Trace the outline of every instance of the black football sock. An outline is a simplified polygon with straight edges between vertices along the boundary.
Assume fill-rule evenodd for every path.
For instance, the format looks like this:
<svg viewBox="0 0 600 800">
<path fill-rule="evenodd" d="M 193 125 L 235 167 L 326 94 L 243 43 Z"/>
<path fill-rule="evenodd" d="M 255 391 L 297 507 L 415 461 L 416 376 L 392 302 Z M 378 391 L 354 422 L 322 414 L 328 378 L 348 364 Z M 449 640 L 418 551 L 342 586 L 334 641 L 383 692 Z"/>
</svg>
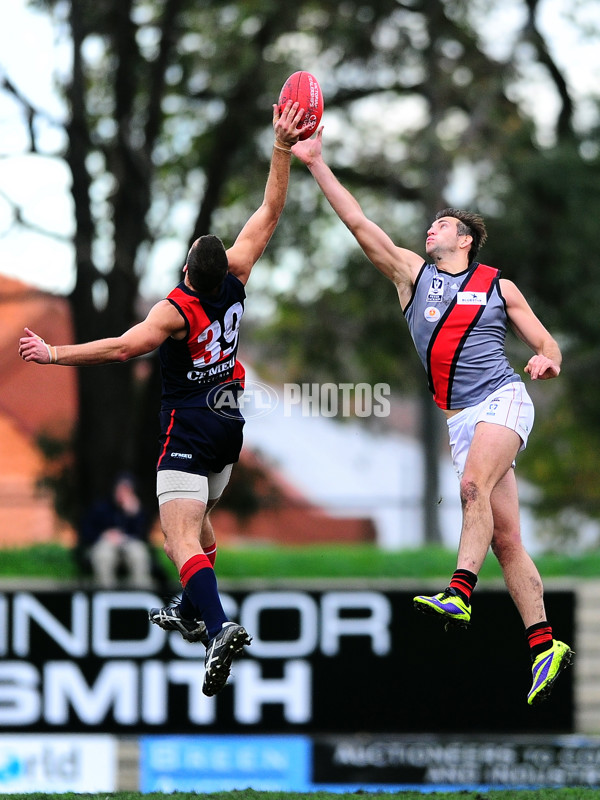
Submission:
<svg viewBox="0 0 600 800">
<path fill-rule="evenodd" d="M 186 620 L 191 620 L 195 619 L 197 613 L 190 599 L 185 590 L 182 593 L 181 600 L 179 606 L 179 612 L 181 617 Z"/>
</svg>

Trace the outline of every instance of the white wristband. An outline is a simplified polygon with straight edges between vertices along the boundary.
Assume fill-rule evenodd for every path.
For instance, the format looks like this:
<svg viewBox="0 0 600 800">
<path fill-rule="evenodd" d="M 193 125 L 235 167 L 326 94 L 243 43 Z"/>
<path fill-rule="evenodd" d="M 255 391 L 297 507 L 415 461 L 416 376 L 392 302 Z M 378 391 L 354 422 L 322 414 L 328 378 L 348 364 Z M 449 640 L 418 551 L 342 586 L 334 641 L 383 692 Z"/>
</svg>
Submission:
<svg viewBox="0 0 600 800">
<path fill-rule="evenodd" d="M 56 358 L 53 354 L 52 350 L 54 349 L 54 352 L 56 352 L 55 349 L 50 346 L 43 340 L 41 340 L 43 344 L 44 344 L 48 351 L 49 358 L 49 362 L 47 363 L 51 364 L 56 362 Z"/>
</svg>

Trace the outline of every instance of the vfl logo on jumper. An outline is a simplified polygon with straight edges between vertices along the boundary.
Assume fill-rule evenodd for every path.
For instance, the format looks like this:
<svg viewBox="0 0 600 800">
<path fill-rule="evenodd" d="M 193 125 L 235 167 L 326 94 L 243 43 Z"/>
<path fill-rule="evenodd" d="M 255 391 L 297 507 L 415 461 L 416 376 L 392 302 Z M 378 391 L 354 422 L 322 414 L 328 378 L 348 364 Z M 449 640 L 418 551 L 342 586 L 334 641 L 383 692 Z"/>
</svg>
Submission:
<svg viewBox="0 0 600 800">
<path fill-rule="evenodd" d="M 487 304 L 487 296 L 485 292 L 457 292 L 457 304 L 462 305 L 474 305 L 483 306 Z"/>
<path fill-rule="evenodd" d="M 213 411 L 221 416 L 231 418 L 239 418 L 241 412 L 244 418 L 261 417 L 271 412 L 277 407 L 279 400 L 277 393 L 269 386 L 261 382 L 246 380 L 243 390 L 238 381 L 219 385 L 211 389 L 207 396 L 207 404 Z"/>
<path fill-rule="evenodd" d="M 440 309 L 432 306 L 427 306 L 424 311 L 424 317 L 427 321 L 432 323 L 436 322 L 440 319 L 441 315 Z"/>
<path fill-rule="evenodd" d="M 426 298 L 426 302 L 440 302 L 443 300 L 444 286 L 444 278 L 440 276 L 437 276 L 432 279 L 430 287 Z"/>
</svg>

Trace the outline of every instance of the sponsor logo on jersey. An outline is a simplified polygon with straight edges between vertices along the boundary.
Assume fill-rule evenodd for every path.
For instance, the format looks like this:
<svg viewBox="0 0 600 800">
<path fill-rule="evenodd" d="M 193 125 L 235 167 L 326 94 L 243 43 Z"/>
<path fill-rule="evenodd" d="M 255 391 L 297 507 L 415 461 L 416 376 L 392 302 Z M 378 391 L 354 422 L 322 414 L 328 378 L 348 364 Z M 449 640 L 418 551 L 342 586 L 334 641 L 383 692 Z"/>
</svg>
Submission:
<svg viewBox="0 0 600 800">
<path fill-rule="evenodd" d="M 190 453 L 175 452 L 171 452 L 169 457 L 187 460 L 191 460 L 192 458 L 192 454 Z"/>
<path fill-rule="evenodd" d="M 430 287 L 426 298 L 426 302 L 440 302 L 443 300 L 444 286 L 444 278 L 441 276 L 437 276 L 432 279 Z"/>
<path fill-rule="evenodd" d="M 440 309 L 432 306 L 427 306 L 424 311 L 424 317 L 427 321 L 432 322 L 436 322 L 440 319 L 441 315 Z"/>
<path fill-rule="evenodd" d="M 215 365 L 200 368 L 199 363 L 194 362 L 196 368 L 187 372 L 187 379 L 201 385 L 209 385 L 217 381 L 221 383 L 232 376 L 236 361 L 235 356 L 232 357 Z"/>
<path fill-rule="evenodd" d="M 457 304 L 462 305 L 476 305 L 483 306 L 487 304 L 487 296 L 485 292 L 470 292 L 457 292 Z"/>
</svg>

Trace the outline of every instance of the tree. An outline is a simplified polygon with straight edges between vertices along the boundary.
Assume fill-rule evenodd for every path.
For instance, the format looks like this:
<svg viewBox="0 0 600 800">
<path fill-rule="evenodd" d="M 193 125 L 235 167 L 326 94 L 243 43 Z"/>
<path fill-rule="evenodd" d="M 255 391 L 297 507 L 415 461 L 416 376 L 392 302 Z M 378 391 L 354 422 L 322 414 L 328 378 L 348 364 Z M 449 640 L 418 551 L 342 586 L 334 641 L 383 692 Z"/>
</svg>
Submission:
<svg viewBox="0 0 600 800">
<path fill-rule="evenodd" d="M 475 189 L 465 201 L 485 212 L 492 228 L 513 186 L 546 154 L 537 141 L 535 126 L 515 87 L 521 86 L 517 48 L 503 57 L 491 56 L 481 38 L 481 19 L 503 4 L 496 0 L 401 1 L 397 0 L 301 0 L 293 5 L 267 0 L 240 2 L 176 0 L 97 0 L 95 4 L 65 0 L 38 0 L 72 44 L 72 72 L 62 87 L 68 107 L 66 160 L 71 173 L 76 225 L 74 240 L 77 278 L 71 299 L 78 341 L 116 334 L 137 320 L 140 282 L 170 244 L 164 268 L 175 281 L 190 240 L 211 229 L 229 243 L 260 200 L 268 158 L 270 107 L 285 77 L 301 65 L 319 76 L 325 95 L 326 144 L 336 171 L 380 223 L 402 244 L 420 250 L 425 227 L 435 209 L 455 197 L 460 175 L 468 174 Z M 290 377 L 385 379 L 404 390 L 422 379 L 389 288 L 342 239 L 307 173 L 296 165 L 287 210 L 253 282 L 277 308 L 273 326 L 254 320 L 262 330 L 262 359 L 267 362 L 279 359 Z M 152 494 L 157 403 L 156 364 L 149 358 L 146 378 L 139 378 L 139 364 L 109 366 L 79 371 L 81 413 L 77 432 L 78 496 L 84 504 L 105 488 L 116 468 L 123 465 L 145 474 Z M 537 0 L 526 0 L 526 23 L 516 38 L 533 48 L 530 61 L 546 69 L 563 105 L 555 130 L 562 136 L 571 135 L 573 159 L 584 136 L 574 133 L 572 101 L 566 81 L 537 26 Z M 37 114 L 5 77 L 3 88 L 21 102 L 34 149 Z M 528 214 L 513 220 L 523 241 L 531 241 Z M 293 289 L 278 292 L 274 278 L 285 274 Z"/>
<path fill-rule="evenodd" d="M 600 366 L 596 343 L 600 334 L 600 321 L 592 310 L 600 301 L 600 267 L 594 258 L 596 221 L 600 208 L 600 198 L 597 188 L 600 175 L 598 98 L 587 98 L 587 125 L 582 125 L 573 93 L 536 25 L 539 2 L 527 0 L 528 17 L 522 34 L 550 75 L 556 89 L 558 108 L 550 144 L 531 152 L 531 139 L 516 131 L 495 181 L 494 201 L 499 211 L 490 219 L 490 258 L 505 265 L 504 275 L 517 281 L 547 326 L 556 333 L 565 355 L 561 376 L 555 387 L 532 387 L 532 393 L 543 412 L 536 424 L 536 432 L 522 460 L 526 472 L 538 488 L 536 507 L 540 514 L 557 519 L 572 536 L 583 515 L 600 519 L 600 493 L 598 489 L 596 455 L 600 447 L 600 427 L 597 414 L 598 392 L 594 376 Z"/>
<path fill-rule="evenodd" d="M 566 76 L 553 59 L 550 46 L 538 28 L 538 1 L 527 0 L 525 23 L 517 35 L 512 56 L 502 66 L 479 50 L 472 11 L 483 12 L 496 4 L 439 4 L 440 18 L 427 16 L 428 46 L 411 55 L 420 60 L 422 80 L 410 88 L 429 104 L 421 125 L 401 134 L 403 151 L 399 162 L 390 157 L 390 146 L 369 146 L 348 170 L 343 136 L 324 141 L 333 168 L 398 243 L 422 252 L 422 243 L 413 241 L 414 230 L 424 231 L 434 209 L 453 203 L 452 182 L 457 170 L 467 170 L 474 185 L 468 204 L 486 215 L 491 238 L 482 255 L 484 261 L 503 267 L 505 277 L 517 280 L 548 327 L 558 335 L 566 355 L 563 376 L 556 386 L 530 387 L 545 415 L 520 462 L 524 473 L 539 486 L 537 509 L 551 515 L 568 506 L 597 517 L 600 511 L 595 466 L 600 434 L 596 409 L 599 398 L 589 376 L 597 364 L 597 317 L 582 311 L 581 285 L 591 308 L 595 305 L 599 284 L 597 263 L 589 255 L 595 241 L 598 167 L 598 113 L 586 127 L 577 124 L 578 108 Z M 360 272 L 369 267 L 362 258 L 362 267 L 347 260 L 335 288 L 302 303 L 289 295 L 278 305 L 279 317 L 268 333 L 289 347 L 295 371 L 299 369 L 298 354 L 303 352 L 308 370 L 320 343 L 334 340 L 338 312 L 348 323 L 344 310 L 351 307 L 353 339 L 360 342 L 362 331 L 369 346 L 362 368 L 381 379 L 380 367 L 394 383 L 407 387 L 405 371 L 413 368 L 405 352 L 406 335 L 399 341 L 389 336 L 368 337 L 368 332 L 384 312 L 373 288 Z M 559 104 L 554 124 L 548 123 L 543 146 L 519 78 L 520 65 L 516 55 L 527 43 L 530 61 L 546 72 Z M 304 320 L 306 337 L 317 327 L 319 336 L 306 348 L 298 340 L 298 320 Z M 510 340 L 509 346 L 524 365 L 528 356 Z M 378 135 L 365 127 L 359 134 L 368 144 Z M 399 207 L 412 230 L 398 228 Z M 354 115 L 350 106 L 343 132 L 345 137 Z M 416 17 L 424 7 L 415 5 Z M 426 451 L 435 455 L 434 443 Z M 377 121 L 384 127 L 385 116 Z"/>
<path fill-rule="evenodd" d="M 400 244 L 422 252 L 423 234 L 436 209 L 452 204 L 450 193 L 457 170 L 468 164 L 472 172 L 496 173 L 513 131 L 531 128 L 522 122 L 517 104 L 508 100 L 505 88 L 511 72 L 510 64 L 497 64 L 479 45 L 476 26 L 469 17 L 469 3 L 437 4 L 416 3 L 401 7 L 388 31 L 389 55 L 398 62 L 392 81 L 386 68 L 386 47 L 376 49 L 377 66 L 367 70 L 361 64 L 351 73 L 356 84 L 351 91 L 344 87 L 345 76 L 341 71 L 331 99 L 341 119 L 340 134 L 325 143 L 334 170 L 359 198 L 363 205 Z M 398 325 L 399 312 L 392 287 L 385 287 L 360 254 L 336 259 L 337 240 L 326 250 L 325 236 L 307 236 L 302 239 L 317 246 L 304 258 L 302 275 L 283 298 L 277 297 L 277 318 L 265 331 L 264 340 L 277 341 L 292 380 L 306 380 L 323 366 L 340 380 L 352 380 L 357 371 L 374 382 L 386 380 L 404 391 L 418 392 L 422 419 L 421 432 L 425 454 L 424 499 L 426 541 L 441 542 L 437 512 L 439 493 L 437 469 L 440 446 L 441 423 L 427 391 L 421 387 L 424 383 L 405 328 Z M 315 298 L 312 291 L 302 295 L 304 282 L 313 287 L 323 265 L 330 260 L 338 267 L 337 281 Z M 403 108 L 411 103 L 421 104 L 420 114 L 406 125 L 402 121 Z M 378 123 L 374 126 L 363 90 L 379 101 L 371 104 Z M 313 216 L 327 214 L 326 203 L 317 201 Z M 349 138 L 355 146 L 350 167 L 346 144 Z M 307 212 L 306 206 L 293 214 L 294 221 Z M 393 125 L 385 126 L 389 114 Z"/>
<path fill-rule="evenodd" d="M 268 155 L 262 139 L 271 118 L 270 104 L 293 67 L 302 43 L 289 51 L 281 37 L 311 23 L 302 21 L 302 15 L 321 14 L 312 3 L 282 6 L 277 2 L 236 4 L 219 2 L 103 0 L 93 4 L 44 0 L 39 3 L 53 13 L 58 27 L 66 25 L 72 48 L 71 78 L 62 86 L 68 107 L 66 162 L 70 168 L 76 227 L 74 241 L 77 276 L 71 300 L 77 339 L 83 341 L 116 334 L 136 321 L 139 283 L 144 263 L 155 242 L 173 235 L 178 203 L 196 203 L 197 217 L 181 235 L 181 263 L 191 240 L 210 229 L 216 209 L 231 206 L 231 215 L 222 238 L 230 236 L 258 203 L 264 182 Z M 135 363 L 79 370 L 80 414 L 76 438 L 77 498 L 84 504 L 106 489 L 116 468 L 126 466 L 147 474 L 157 455 L 148 459 L 143 442 L 152 442 L 152 436 L 138 437 L 139 430 L 156 417 L 155 364 L 145 383 L 135 380 Z M 6 79 L 3 86 L 24 104 L 35 150 L 35 110 Z M 368 26 L 351 37 L 358 46 L 368 43 Z M 379 15 L 393 8 L 393 1 L 379 2 Z M 329 3 L 328 16 L 332 17 L 337 4 Z M 152 389 L 152 399 L 145 398 L 146 388 Z"/>
<path fill-rule="evenodd" d="M 555 387 L 531 387 L 537 403 L 543 411 L 536 423 L 536 433 L 522 458 L 528 474 L 540 489 L 536 507 L 546 517 L 569 507 L 596 518 L 600 517 L 600 494 L 597 482 L 597 454 L 600 448 L 600 427 L 597 414 L 598 386 L 595 376 L 600 368 L 600 358 L 596 344 L 600 335 L 600 321 L 593 310 L 599 303 L 600 268 L 593 256 L 594 227 L 600 205 L 597 187 L 600 176 L 600 160 L 581 158 L 578 142 L 572 140 L 559 144 L 536 160 L 507 159 L 506 169 L 511 173 L 510 189 L 503 197 L 504 216 L 494 221 L 491 232 L 493 257 L 507 265 L 504 275 L 518 281 L 535 309 L 558 338 L 564 354 L 562 373 Z"/>
</svg>

